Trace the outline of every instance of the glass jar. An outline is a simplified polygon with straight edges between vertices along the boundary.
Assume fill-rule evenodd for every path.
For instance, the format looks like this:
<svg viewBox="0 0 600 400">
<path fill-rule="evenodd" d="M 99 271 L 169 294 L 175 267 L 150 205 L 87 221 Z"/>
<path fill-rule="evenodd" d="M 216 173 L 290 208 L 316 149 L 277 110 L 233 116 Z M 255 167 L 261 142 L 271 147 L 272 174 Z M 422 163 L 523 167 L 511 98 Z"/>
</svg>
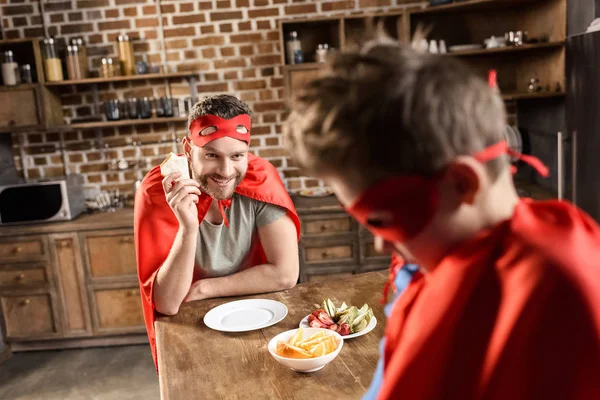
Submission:
<svg viewBox="0 0 600 400">
<path fill-rule="evenodd" d="M 135 75 L 135 63 L 132 43 L 130 41 L 128 36 L 124 34 L 125 35 L 119 35 L 117 39 L 117 44 L 118 50 L 121 66 L 121 70 L 124 75 Z"/>
<path fill-rule="evenodd" d="M 21 66 L 21 77 L 22 83 L 29 84 L 33 83 L 33 78 L 32 74 L 31 65 L 29 64 L 25 64 Z"/>
<path fill-rule="evenodd" d="M 67 66 L 68 76 L 70 80 L 80 80 L 82 77 L 81 71 L 81 67 L 79 55 L 79 50 L 78 46 L 74 45 L 68 45 L 67 48 Z"/>
<path fill-rule="evenodd" d="M 289 37 L 286 43 L 286 55 L 288 64 L 299 64 L 303 62 L 303 54 L 300 40 L 299 40 L 297 31 L 293 31 L 289 33 Z"/>
<path fill-rule="evenodd" d="M 104 102 L 104 108 L 106 119 L 109 121 L 116 121 L 121 119 L 121 111 L 120 102 L 117 98 L 112 100 L 108 100 Z"/>
<path fill-rule="evenodd" d="M 152 117 L 152 99 L 151 99 L 147 97 L 143 97 L 143 98 L 138 99 L 139 108 L 138 110 L 139 112 L 138 116 L 143 119 L 147 119 Z"/>
<path fill-rule="evenodd" d="M 17 79 L 18 75 L 18 64 L 14 60 L 13 52 L 9 50 L 4 52 L 4 56 L 2 62 L 2 73 L 4 85 L 9 86 L 14 86 L 18 84 L 19 80 Z"/>
<path fill-rule="evenodd" d="M 71 45 L 77 46 L 79 50 L 79 54 L 78 54 L 80 66 L 81 76 L 82 79 L 88 78 L 89 74 L 87 48 L 82 38 L 75 38 L 71 40 Z"/>
<path fill-rule="evenodd" d="M 116 76 L 116 72 L 114 63 L 112 58 L 102 58 L 101 63 L 101 77 L 106 78 L 112 77 Z"/>
<path fill-rule="evenodd" d="M 46 75 L 46 79 L 49 81 L 60 81 L 64 80 L 63 72 L 62 68 L 61 61 L 58 55 L 55 39 L 51 38 L 45 38 L 43 42 L 44 46 L 44 63 Z"/>
</svg>

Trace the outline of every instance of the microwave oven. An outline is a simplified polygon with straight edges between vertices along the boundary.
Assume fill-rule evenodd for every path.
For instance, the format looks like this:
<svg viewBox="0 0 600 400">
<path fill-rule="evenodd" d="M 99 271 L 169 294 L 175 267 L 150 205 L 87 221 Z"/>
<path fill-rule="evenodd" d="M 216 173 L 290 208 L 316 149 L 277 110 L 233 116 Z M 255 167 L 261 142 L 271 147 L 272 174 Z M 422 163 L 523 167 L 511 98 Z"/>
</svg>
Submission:
<svg viewBox="0 0 600 400">
<path fill-rule="evenodd" d="M 70 220 L 75 218 L 85 210 L 85 199 L 83 189 L 83 177 L 79 175 L 70 175 L 63 179 L 33 183 L 16 184 L 0 186 L 0 225 L 23 224 Z"/>
</svg>

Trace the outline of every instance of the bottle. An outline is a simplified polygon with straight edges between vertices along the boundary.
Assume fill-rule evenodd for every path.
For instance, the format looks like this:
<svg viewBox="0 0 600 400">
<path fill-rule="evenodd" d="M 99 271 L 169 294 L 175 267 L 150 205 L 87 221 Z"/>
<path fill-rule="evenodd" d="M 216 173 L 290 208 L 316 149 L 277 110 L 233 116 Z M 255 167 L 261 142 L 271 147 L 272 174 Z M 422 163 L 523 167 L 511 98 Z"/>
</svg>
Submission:
<svg viewBox="0 0 600 400">
<path fill-rule="evenodd" d="M 327 44 L 323 45 L 324 44 L 319 44 L 316 51 L 316 61 L 319 63 L 325 63 L 326 61 L 327 53 L 327 49 L 324 47 L 328 45 Z"/>
<path fill-rule="evenodd" d="M 79 68 L 81 73 L 80 74 L 82 79 L 88 78 L 89 74 L 87 47 L 84 42 L 82 38 L 75 38 L 71 40 L 71 45 L 74 45 L 78 47 L 79 53 L 78 55 L 80 66 Z"/>
<path fill-rule="evenodd" d="M 142 60 L 138 61 L 135 68 L 136 70 L 136 74 L 140 75 L 149 73 L 149 70 L 146 53 L 142 55 Z"/>
<path fill-rule="evenodd" d="M 81 67 L 79 47 L 76 45 L 68 45 L 67 48 L 67 67 L 68 75 L 70 80 L 80 80 L 82 77 L 81 71 Z"/>
<path fill-rule="evenodd" d="M 4 52 L 4 57 L 2 63 L 2 73 L 4 85 L 9 86 L 14 86 L 18 84 L 17 74 L 18 72 L 18 64 L 14 61 L 13 52 L 9 50 Z"/>
<path fill-rule="evenodd" d="M 135 75 L 135 63 L 133 49 L 132 44 L 129 39 L 127 35 L 123 34 L 118 36 L 117 40 L 118 50 L 121 66 L 121 71 L 123 75 Z"/>
<path fill-rule="evenodd" d="M 114 77 L 115 75 L 115 70 L 112 58 L 102 58 L 101 63 L 101 76 L 104 78 Z"/>
<path fill-rule="evenodd" d="M 49 81 L 60 81 L 64 80 L 63 72 L 60 58 L 59 58 L 56 46 L 55 39 L 51 38 L 45 38 L 43 42 L 44 46 L 44 63 L 46 75 L 46 79 Z"/>
<path fill-rule="evenodd" d="M 431 40 L 429 44 L 429 48 L 428 49 L 429 53 L 436 54 L 440 53 L 439 52 L 438 45 L 436 40 Z"/>
<path fill-rule="evenodd" d="M 26 84 L 30 84 L 33 83 L 33 79 L 32 75 L 31 66 L 30 64 L 25 64 L 21 66 L 21 81 Z"/>
<path fill-rule="evenodd" d="M 286 46 L 287 64 L 297 64 L 303 62 L 303 57 L 300 40 L 298 38 L 298 33 L 295 31 L 290 32 L 288 41 L 286 42 Z"/>
</svg>

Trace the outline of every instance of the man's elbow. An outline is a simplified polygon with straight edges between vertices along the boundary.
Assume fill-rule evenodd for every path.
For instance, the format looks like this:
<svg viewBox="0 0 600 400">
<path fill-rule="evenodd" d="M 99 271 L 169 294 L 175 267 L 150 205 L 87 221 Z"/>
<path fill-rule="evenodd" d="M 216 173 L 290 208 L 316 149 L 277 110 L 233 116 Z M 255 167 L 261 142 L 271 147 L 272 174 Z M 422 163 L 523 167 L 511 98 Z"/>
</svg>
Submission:
<svg viewBox="0 0 600 400">
<path fill-rule="evenodd" d="M 177 314 L 179 310 L 179 306 L 173 305 L 164 305 L 156 303 L 155 306 L 156 311 L 164 315 L 170 316 L 175 315 Z"/>
<path fill-rule="evenodd" d="M 294 270 L 288 273 L 284 274 L 280 277 L 280 288 L 281 290 L 285 290 L 293 288 L 297 283 L 299 275 L 299 269 L 297 266 Z"/>
</svg>

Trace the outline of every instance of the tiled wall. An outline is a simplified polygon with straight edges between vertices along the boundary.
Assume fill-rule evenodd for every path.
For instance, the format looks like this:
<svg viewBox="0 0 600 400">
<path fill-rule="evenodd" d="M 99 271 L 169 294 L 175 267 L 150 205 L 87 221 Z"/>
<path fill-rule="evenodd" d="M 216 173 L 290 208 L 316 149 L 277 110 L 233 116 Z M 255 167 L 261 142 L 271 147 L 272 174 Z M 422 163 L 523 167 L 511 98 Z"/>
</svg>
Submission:
<svg viewBox="0 0 600 400">
<path fill-rule="evenodd" d="M 252 152 L 270 161 L 279 169 L 290 191 L 319 186 L 320 182 L 313 178 L 302 176 L 287 157 L 282 145 L 281 126 L 285 116 L 278 24 L 279 19 L 393 10 L 420 3 L 409 0 L 360 0 L 338 1 L 252 0 L 167 1 L 160 2 L 167 59 L 166 64 L 169 71 L 192 71 L 200 73 L 197 89 L 200 96 L 218 93 L 232 93 L 249 103 L 254 112 Z M 66 38 L 81 36 L 87 41 L 91 69 L 97 73 L 101 57 L 117 57 L 115 39 L 119 33 L 127 33 L 135 42 L 134 50 L 138 59 L 146 52 L 151 63 L 161 64 L 161 31 L 159 27 L 159 12 L 155 0 L 43 0 L 44 18 L 40 12 L 40 3 L 36 0 L 1 0 L 5 38 L 42 37 L 45 33 Z M 59 134 L 52 132 L 21 135 L 27 152 L 22 161 L 17 149 L 18 137 L 14 134 L 15 163 L 18 169 L 25 168 L 30 179 L 58 176 L 66 173 L 83 173 L 88 186 L 129 191 L 137 174 L 135 169 L 116 172 L 108 170 L 110 160 L 123 159 L 157 165 L 174 146 L 170 144 L 150 145 L 137 148 L 125 145 L 127 140 L 141 141 L 164 140 L 185 134 L 185 123 L 103 129 L 99 132 L 89 131 L 69 132 L 65 134 L 65 144 L 70 150 L 62 157 Z M 140 82 L 99 85 L 100 99 L 164 95 L 164 83 Z M 66 121 L 93 113 L 91 87 L 63 87 L 61 94 Z M 190 94 L 186 81 L 174 81 L 171 88 L 173 97 L 185 97 Z M 109 143 L 111 147 L 73 150 L 81 140 L 87 143 Z M 142 174 L 148 170 L 143 168 L 138 172 Z"/>
</svg>

